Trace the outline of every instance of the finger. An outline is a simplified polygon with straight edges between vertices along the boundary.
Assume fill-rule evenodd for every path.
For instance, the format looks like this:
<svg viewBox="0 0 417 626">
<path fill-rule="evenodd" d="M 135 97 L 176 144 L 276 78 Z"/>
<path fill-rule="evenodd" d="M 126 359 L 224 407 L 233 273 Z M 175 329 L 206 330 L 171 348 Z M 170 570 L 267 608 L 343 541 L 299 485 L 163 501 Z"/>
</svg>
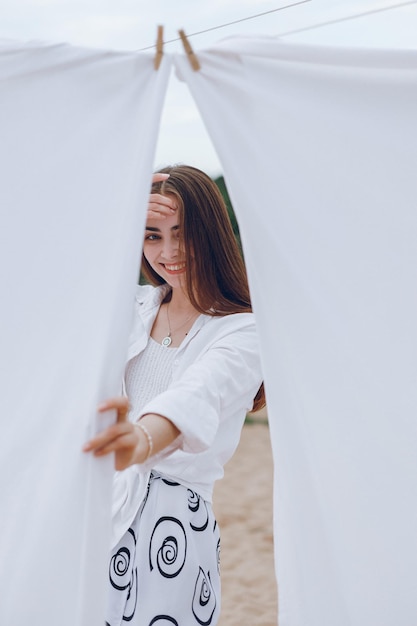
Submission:
<svg viewBox="0 0 417 626">
<path fill-rule="evenodd" d="M 108 399 L 100 404 L 98 407 L 98 412 L 104 412 L 110 410 L 117 410 L 118 414 L 126 415 L 129 411 L 129 402 L 127 397 L 121 396 Z"/>
<path fill-rule="evenodd" d="M 177 210 L 177 204 L 175 199 L 166 196 L 162 196 L 158 194 L 151 194 L 149 198 L 148 205 L 148 209 L 149 209 L 165 213 L 168 215 L 174 214 Z"/>
<path fill-rule="evenodd" d="M 100 448 L 94 451 L 94 456 L 103 456 L 108 454 L 114 452 L 131 449 L 132 453 L 137 443 L 137 441 L 133 433 L 128 433 L 121 436 L 111 442 Z"/>
<path fill-rule="evenodd" d="M 125 434 L 134 432 L 133 426 L 128 422 L 121 422 L 113 425 L 106 429 L 90 440 L 83 446 L 83 451 L 88 452 L 97 450 L 105 446 L 119 437 Z"/>
<path fill-rule="evenodd" d="M 176 204 L 175 199 L 171 196 L 164 195 L 157 193 L 151 193 L 149 196 L 149 202 L 151 203 L 155 203 L 159 205 L 164 205 L 174 209 L 175 211 L 176 207 Z"/>
<path fill-rule="evenodd" d="M 174 215 L 176 213 L 176 209 L 175 209 L 154 203 L 149 203 L 147 210 L 147 220 L 157 218 L 161 218 L 165 219 L 166 217 Z"/>
<path fill-rule="evenodd" d="M 173 215 L 176 213 L 176 209 L 172 209 L 172 208 L 157 204 L 158 203 L 149 203 L 147 209 L 147 217 L 149 220 L 150 216 L 150 212 L 151 212 L 159 217 L 165 217 Z"/>
<path fill-rule="evenodd" d="M 153 174 L 152 178 L 152 182 L 154 183 L 157 182 L 161 182 L 169 178 L 169 174 L 159 172 L 161 173 L 157 173 Z"/>
<path fill-rule="evenodd" d="M 148 208 L 147 215 L 147 220 L 164 220 L 168 217 L 167 216 L 166 214 L 161 212 L 149 209 Z"/>
</svg>

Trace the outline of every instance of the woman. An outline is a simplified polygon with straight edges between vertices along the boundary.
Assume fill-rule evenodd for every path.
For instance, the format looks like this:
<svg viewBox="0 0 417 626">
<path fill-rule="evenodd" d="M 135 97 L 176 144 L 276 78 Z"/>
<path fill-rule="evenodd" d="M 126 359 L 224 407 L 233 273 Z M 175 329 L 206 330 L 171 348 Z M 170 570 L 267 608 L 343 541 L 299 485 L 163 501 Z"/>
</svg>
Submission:
<svg viewBox="0 0 417 626">
<path fill-rule="evenodd" d="M 246 411 L 263 406 L 263 388 L 256 336 L 245 270 L 222 197 L 213 181 L 202 172 L 188 165 L 164 169 L 155 176 L 148 208 L 143 254 L 142 271 L 152 285 L 138 286 L 134 319 L 125 377 L 125 397 L 111 399 L 99 407 L 100 411 L 117 409 L 117 422 L 86 444 L 85 449 L 99 456 L 114 452 L 117 471 L 113 523 L 113 547 L 109 569 L 110 589 L 106 623 L 115 626 L 128 622 L 137 626 L 194 625 L 216 625 L 220 613 L 219 532 L 211 507 L 213 483 L 223 476 L 223 466 L 236 450 Z"/>
</svg>

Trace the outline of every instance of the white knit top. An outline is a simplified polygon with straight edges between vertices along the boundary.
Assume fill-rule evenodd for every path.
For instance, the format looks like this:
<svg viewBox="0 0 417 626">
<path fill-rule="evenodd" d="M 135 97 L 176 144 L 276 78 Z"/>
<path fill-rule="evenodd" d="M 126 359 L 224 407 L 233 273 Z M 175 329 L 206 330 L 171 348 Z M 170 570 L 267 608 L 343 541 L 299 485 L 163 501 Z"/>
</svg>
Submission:
<svg viewBox="0 0 417 626">
<path fill-rule="evenodd" d="M 131 407 L 129 419 L 134 422 L 140 414 L 142 409 L 148 402 L 168 388 L 172 378 L 172 368 L 177 350 L 177 348 L 169 348 L 162 345 L 150 337 L 145 350 L 130 360 L 127 365 L 125 375 L 125 384 L 127 394 Z"/>
</svg>

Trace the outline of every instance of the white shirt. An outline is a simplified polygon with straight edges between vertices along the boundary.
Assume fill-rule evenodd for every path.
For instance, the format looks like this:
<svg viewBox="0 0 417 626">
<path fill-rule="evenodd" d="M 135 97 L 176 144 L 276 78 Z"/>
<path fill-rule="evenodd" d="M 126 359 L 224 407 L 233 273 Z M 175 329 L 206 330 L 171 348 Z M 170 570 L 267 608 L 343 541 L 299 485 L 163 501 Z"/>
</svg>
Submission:
<svg viewBox="0 0 417 626">
<path fill-rule="evenodd" d="M 116 486 L 113 507 L 113 545 L 118 541 L 133 520 L 140 506 L 145 493 L 149 470 L 153 469 L 197 492 L 206 500 L 211 502 L 214 482 L 223 476 L 223 467 L 233 454 L 239 442 L 241 430 L 246 414 L 252 407 L 254 398 L 262 381 L 262 375 L 254 317 L 252 313 L 239 313 L 220 317 L 200 315 L 177 350 L 173 365 L 172 381 L 167 390 L 155 397 L 143 407 L 141 414 L 154 413 L 165 416 L 175 424 L 182 434 L 176 444 L 180 447 L 162 460 L 151 458 L 147 464 L 133 466 L 116 475 Z M 138 286 L 135 304 L 135 314 L 128 354 L 128 361 L 146 348 L 156 315 L 169 287 L 165 285 L 160 287 Z"/>
</svg>

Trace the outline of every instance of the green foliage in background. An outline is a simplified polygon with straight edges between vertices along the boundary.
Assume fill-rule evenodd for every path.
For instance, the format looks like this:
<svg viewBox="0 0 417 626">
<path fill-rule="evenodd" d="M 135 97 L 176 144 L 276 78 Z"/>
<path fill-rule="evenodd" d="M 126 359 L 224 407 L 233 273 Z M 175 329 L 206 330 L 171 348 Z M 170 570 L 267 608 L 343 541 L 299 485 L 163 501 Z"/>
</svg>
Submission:
<svg viewBox="0 0 417 626">
<path fill-rule="evenodd" d="M 232 225 L 234 233 L 241 251 L 242 252 L 241 240 L 238 225 L 236 218 L 230 199 L 225 182 L 223 175 L 213 180 L 218 187 L 222 195 L 226 205 L 227 209 Z"/>
</svg>

